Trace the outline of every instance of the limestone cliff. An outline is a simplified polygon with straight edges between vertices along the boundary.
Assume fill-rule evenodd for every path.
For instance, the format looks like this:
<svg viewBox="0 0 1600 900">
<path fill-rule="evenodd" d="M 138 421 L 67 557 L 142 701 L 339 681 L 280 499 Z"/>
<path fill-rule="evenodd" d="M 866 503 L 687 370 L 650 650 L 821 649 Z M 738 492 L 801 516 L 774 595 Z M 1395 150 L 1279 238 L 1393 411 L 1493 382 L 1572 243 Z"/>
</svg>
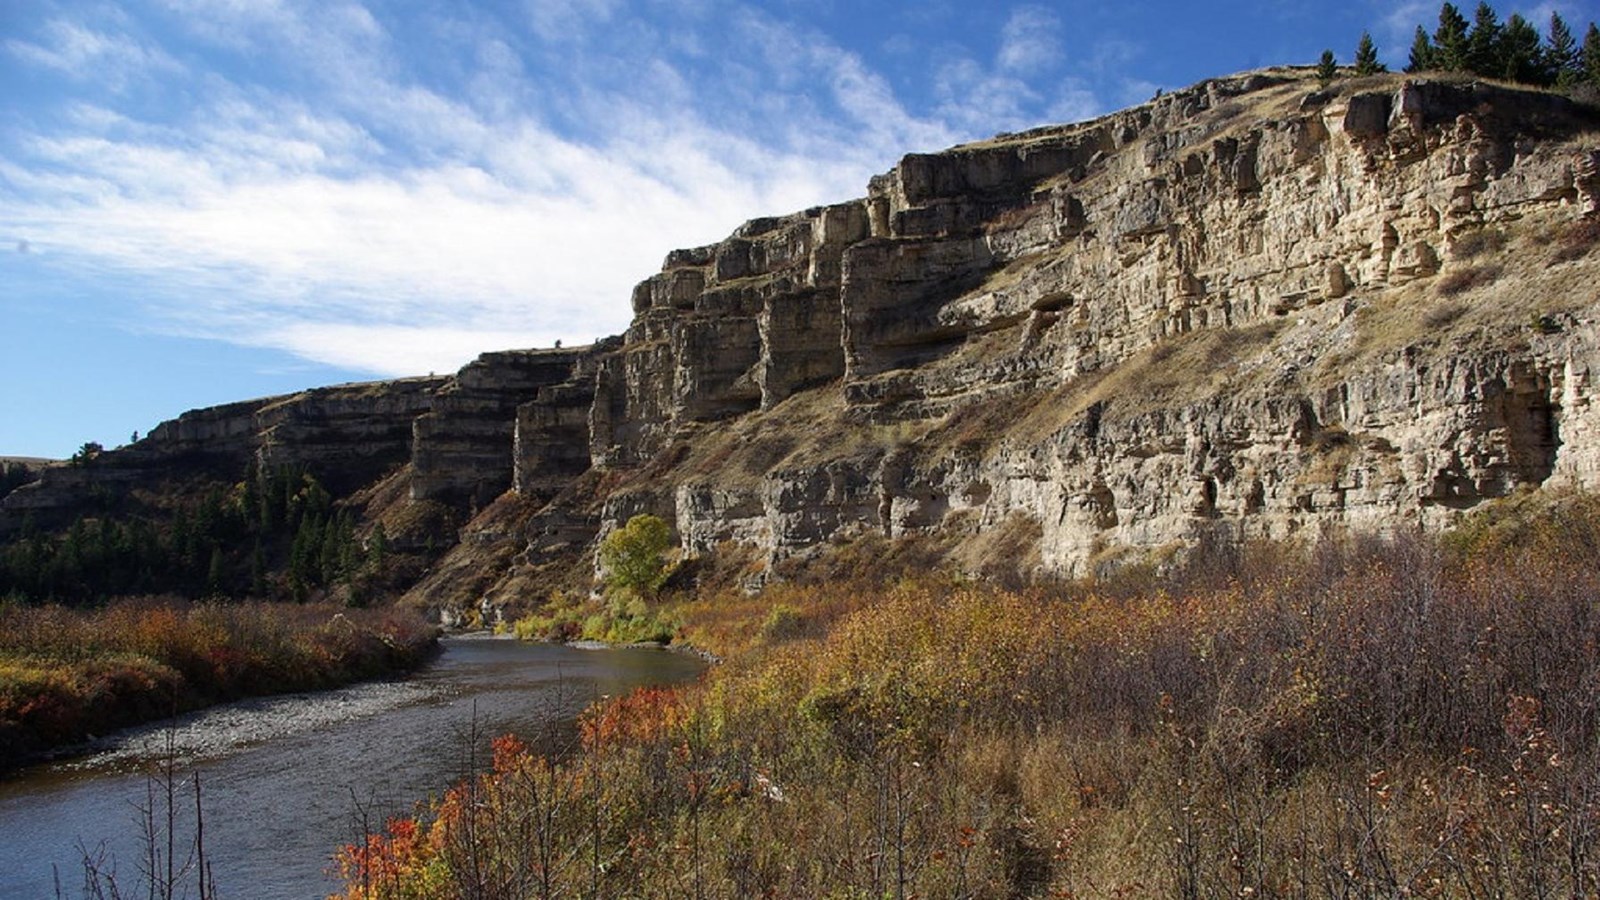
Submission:
<svg viewBox="0 0 1600 900">
<path fill-rule="evenodd" d="M 1545 483 L 1600 487 L 1600 423 L 1592 383 L 1600 346 L 1600 115 L 1558 96 L 1480 82 L 1383 76 L 1318 87 L 1305 71 L 1280 69 L 1215 80 L 1091 122 L 1036 130 L 904 159 L 855 201 L 747 223 L 719 244 L 675 252 L 633 292 L 634 321 L 625 335 L 583 349 L 489 353 L 450 379 L 371 388 L 341 425 L 332 399 L 263 401 L 192 413 L 118 454 L 108 472 L 155 451 L 237 461 L 251 454 L 329 462 L 355 446 L 372 465 L 339 463 L 353 484 L 405 461 L 409 503 L 438 502 L 475 514 L 455 548 L 413 592 L 422 600 L 514 602 L 540 592 L 557 571 L 586 573 L 593 538 L 639 511 L 671 521 L 688 555 L 744 544 L 772 566 L 858 535 L 921 536 L 966 570 L 1075 574 L 1128 557 L 1170 553 L 1202 537 L 1227 540 L 1444 525 L 1484 500 Z M 67 497 L 91 475 L 59 473 L 4 499 L 4 516 Z"/>
<path fill-rule="evenodd" d="M 650 303 L 623 353 L 657 354 L 629 384 L 641 415 L 613 418 L 661 423 L 646 446 L 655 463 L 604 501 L 601 530 L 645 510 L 672 520 L 690 554 L 730 541 L 756 545 L 774 562 L 852 533 L 923 534 L 946 542 L 957 563 L 982 569 L 994 541 L 1030 543 L 1015 558 L 1047 572 L 1075 573 L 1131 553 L 1168 552 L 1203 535 L 1231 539 L 1444 524 L 1482 500 L 1553 480 L 1596 487 L 1589 376 L 1596 354 L 1593 236 L 1599 139 L 1596 116 L 1558 97 L 1475 82 L 1376 78 L 1321 91 L 1295 71 L 1279 71 L 1212 81 L 1108 118 L 909 157 L 872 183 L 866 200 L 825 212 L 853 225 L 840 245 L 813 239 L 799 270 L 838 272 L 838 280 L 790 281 L 838 297 L 842 377 L 825 387 L 777 404 L 753 390 L 760 360 L 781 354 L 782 330 L 762 328 L 759 341 L 706 327 L 698 298 L 748 274 L 719 262 L 773 225 L 759 221 L 718 247 L 675 256 L 644 291 L 694 275 L 678 304 Z M 694 427 L 696 403 L 751 385 L 720 427 Z M 697 372 L 725 365 L 721 393 L 696 392 Z M 665 339 L 692 333 L 705 345 Z"/>
</svg>

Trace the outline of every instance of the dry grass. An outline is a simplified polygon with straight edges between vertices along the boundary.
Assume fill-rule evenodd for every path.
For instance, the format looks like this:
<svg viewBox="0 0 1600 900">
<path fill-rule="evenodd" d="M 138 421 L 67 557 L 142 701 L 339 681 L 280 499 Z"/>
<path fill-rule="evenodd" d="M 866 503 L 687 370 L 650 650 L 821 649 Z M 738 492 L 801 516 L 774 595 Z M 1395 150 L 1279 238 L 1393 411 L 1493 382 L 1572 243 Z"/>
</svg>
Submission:
<svg viewBox="0 0 1600 900">
<path fill-rule="evenodd" d="M 1269 352 L 1274 340 L 1289 326 L 1284 320 L 1276 319 L 1241 328 L 1214 328 L 1192 332 L 1164 341 L 1114 367 L 1077 378 L 1048 395 L 1043 396 L 1007 431 L 1007 438 L 1022 443 L 1034 443 L 1079 419 L 1097 404 L 1104 404 L 1106 412 L 1126 416 L 1214 396 L 1221 392 L 1238 393 L 1258 389 L 1269 374 L 1266 367 L 1247 365 Z"/>
<path fill-rule="evenodd" d="M 0 770 L 28 757 L 106 730 L 237 697 L 320 688 L 409 669 L 424 660 L 437 632 L 418 618 L 402 612 L 348 609 L 326 605 L 254 604 L 195 604 L 167 599 L 126 600 L 95 611 L 0 605 Z"/>
<path fill-rule="evenodd" d="M 1457 260 L 1472 260 L 1487 254 L 1498 254 L 1506 248 L 1508 241 L 1507 235 L 1501 230 L 1490 228 L 1482 228 L 1459 237 L 1451 247 L 1451 256 Z"/>
<path fill-rule="evenodd" d="M 1435 283 L 1435 289 L 1441 296 L 1452 297 L 1491 285 L 1500 279 L 1504 271 L 1500 265 L 1472 265 L 1462 268 L 1454 269 L 1439 277 Z"/>
<path fill-rule="evenodd" d="M 1586 257 L 1600 241 L 1600 219 L 1592 218 L 1585 218 L 1572 223 L 1560 232 L 1556 240 L 1553 258 L 1554 262 L 1572 262 Z"/>
<path fill-rule="evenodd" d="M 1359 299 L 1352 341 L 1328 346 L 1320 354 L 1310 384 L 1324 386 L 1348 379 L 1350 373 L 1375 366 L 1403 351 L 1430 355 L 1515 347 L 1525 341 L 1529 321 L 1547 318 L 1553 321 L 1582 309 L 1593 297 L 1591 286 L 1600 275 L 1595 255 L 1580 255 L 1566 265 L 1550 266 L 1550 249 L 1571 229 L 1586 230 L 1566 214 L 1528 221 L 1509 231 L 1503 249 L 1477 257 L 1484 261 L 1375 292 Z"/>
</svg>

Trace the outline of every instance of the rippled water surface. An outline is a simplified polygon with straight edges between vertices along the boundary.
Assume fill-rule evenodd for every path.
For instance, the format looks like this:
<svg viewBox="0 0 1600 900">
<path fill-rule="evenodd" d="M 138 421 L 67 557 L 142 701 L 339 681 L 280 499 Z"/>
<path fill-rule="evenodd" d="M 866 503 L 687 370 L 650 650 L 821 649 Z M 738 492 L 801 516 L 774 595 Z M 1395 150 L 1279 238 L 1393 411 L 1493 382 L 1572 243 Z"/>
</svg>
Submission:
<svg viewBox="0 0 1600 900">
<path fill-rule="evenodd" d="M 687 680 L 702 669 L 694 658 L 655 650 L 583 650 L 503 640 L 448 638 L 437 661 L 409 681 L 361 685 L 333 692 L 249 701 L 182 717 L 172 726 L 121 733 L 84 758 L 23 771 L 0 782 L 0 898 L 52 898 L 58 872 L 64 897 L 81 897 L 83 851 L 114 857 L 123 888 L 135 882 L 143 851 L 138 819 L 156 757 L 171 743 L 184 773 L 198 769 L 202 778 L 206 850 L 222 897 L 238 900 L 323 897 L 338 885 L 327 873 L 331 851 L 354 837 L 360 809 L 376 824 L 389 814 L 410 811 L 461 776 L 469 762 L 469 735 L 477 731 L 481 758 L 491 735 L 512 732 L 531 737 L 571 717 L 592 699 L 644 684 Z"/>
</svg>

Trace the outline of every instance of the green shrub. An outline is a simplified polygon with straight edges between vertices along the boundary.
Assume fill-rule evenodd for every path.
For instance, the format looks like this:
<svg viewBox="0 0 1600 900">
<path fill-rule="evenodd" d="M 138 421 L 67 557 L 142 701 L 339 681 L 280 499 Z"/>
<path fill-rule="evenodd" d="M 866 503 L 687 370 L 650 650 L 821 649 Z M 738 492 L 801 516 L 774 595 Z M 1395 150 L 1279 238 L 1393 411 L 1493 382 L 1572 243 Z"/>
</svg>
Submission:
<svg viewBox="0 0 1600 900">
<path fill-rule="evenodd" d="M 794 607 L 786 605 L 778 605 L 771 610 L 762 625 L 761 634 L 766 641 L 774 643 L 790 640 L 803 636 L 808 630 L 808 623 L 805 617 Z"/>
</svg>

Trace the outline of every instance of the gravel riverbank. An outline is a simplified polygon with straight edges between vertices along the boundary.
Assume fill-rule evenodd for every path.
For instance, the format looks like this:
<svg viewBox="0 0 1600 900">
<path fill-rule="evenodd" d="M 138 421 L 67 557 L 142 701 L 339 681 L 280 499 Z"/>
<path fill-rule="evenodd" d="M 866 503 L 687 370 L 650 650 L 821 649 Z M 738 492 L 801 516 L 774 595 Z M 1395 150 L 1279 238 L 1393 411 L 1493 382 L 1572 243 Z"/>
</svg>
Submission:
<svg viewBox="0 0 1600 900">
<path fill-rule="evenodd" d="M 170 751 L 184 764 L 271 739 L 293 736 L 338 723 L 369 717 L 411 704 L 427 701 L 445 693 L 440 687 L 408 681 L 366 683 L 327 691 L 288 694 L 231 702 L 171 718 L 127 728 L 71 749 L 71 756 L 84 755 L 65 765 L 74 768 L 99 768 L 160 758 Z"/>
</svg>

